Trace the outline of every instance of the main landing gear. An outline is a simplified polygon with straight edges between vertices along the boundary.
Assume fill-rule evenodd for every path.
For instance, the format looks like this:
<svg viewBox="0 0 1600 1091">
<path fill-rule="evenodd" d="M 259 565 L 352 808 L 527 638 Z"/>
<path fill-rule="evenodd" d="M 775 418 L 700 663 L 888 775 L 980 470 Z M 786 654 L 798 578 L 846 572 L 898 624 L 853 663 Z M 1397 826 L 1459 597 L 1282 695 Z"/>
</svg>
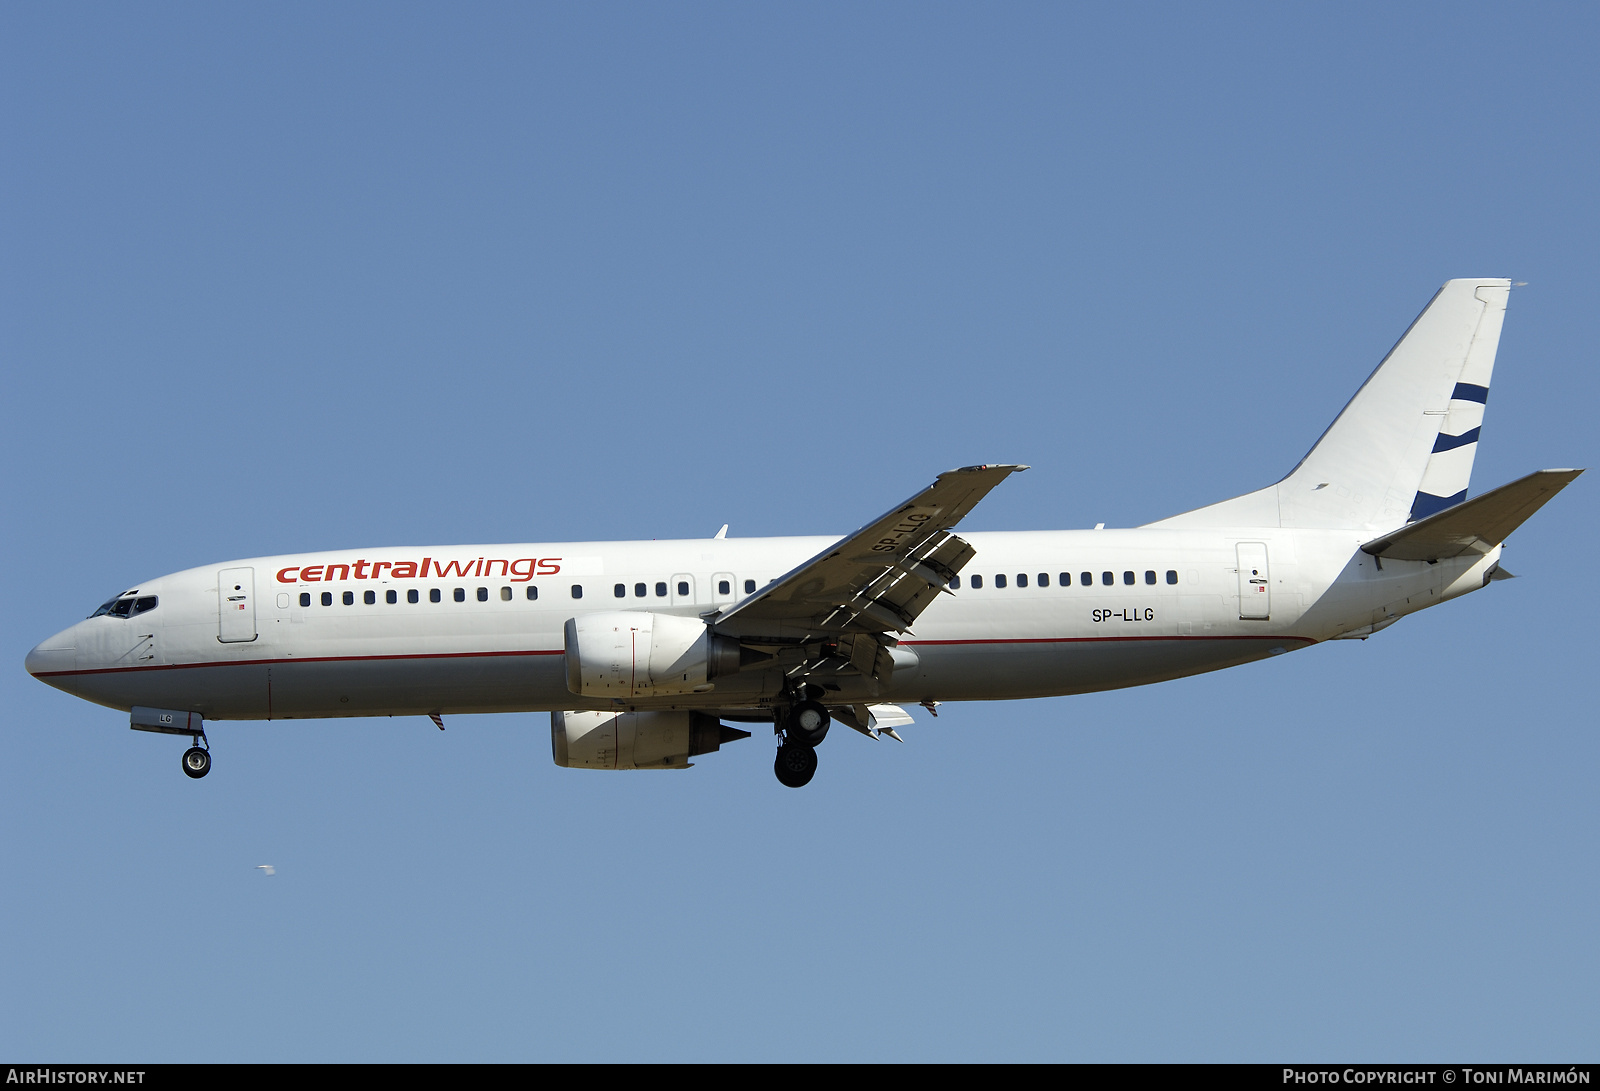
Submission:
<svg viewBox="0 0 1600 1091">
<path fill-rule="evenodd" d="M 204 739 L 204 735 L 194 736 L 194 744 L 182 755 L 182 768 L 185 775 L 193 779 L 204 778 L 211 769 L 211 761 L 208 748 L 199 745 Z"/>
<path fill-rule="evenodd" d="M 816 771 L 818 762 L 815 747 L 825 739 L 832 719 L 826 708 L 817 702 L 803 700 L 793 705 L 779 723 L 781 739 L 774 765 L 775 774 L 780 783 L 791 788 L 803 787 L 810 782 Z"/>
</svg>

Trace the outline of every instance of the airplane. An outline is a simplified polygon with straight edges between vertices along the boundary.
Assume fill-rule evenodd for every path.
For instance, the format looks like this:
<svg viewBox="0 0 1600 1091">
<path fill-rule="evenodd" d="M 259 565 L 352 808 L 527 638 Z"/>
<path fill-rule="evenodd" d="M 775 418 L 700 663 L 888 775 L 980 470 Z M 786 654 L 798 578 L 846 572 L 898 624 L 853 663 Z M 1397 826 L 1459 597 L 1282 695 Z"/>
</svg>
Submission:
<svg viewBox="0 0 1600 1091">
<path fill-rule="evenodd" d="M 25 669 L 50 686 L 129 714 L 131 729 L 192 737 L 181 767 L 193 779 L 211 770 L 207 721 L 427 715 L 442 729 L 445 715 L 548 711 L 555 764 L 578 769 L 678 769 L 751 733 L 733 724 L 772 724 L 777 747 L 773 770 L 783 786 L 804 787 L 817 769 L 817 749 L 836 722 L 870 738 L 900 738 L 916 705 L 937 716 L 939 703 L 1048 697 L 1148 684 L 1247 663 L 1335 639 L 1367 638 L 1405 616 L 1510 577 L 1499 563 L 1505 538 L 1583 470 L 1543 469 L 1468 500 L 1467 491 L 1511 283 L 1503 278 L 1447 281 L 1302 460 L 1275 485 L 1131 529 L 955 533 L 960 519 L 1022 464 L 978 464 L 940 474 L 929 486 L 848 536 L 714 539 L 341 550 L 227 561 L 142 582 L 28 653 Z"/>
</svg>

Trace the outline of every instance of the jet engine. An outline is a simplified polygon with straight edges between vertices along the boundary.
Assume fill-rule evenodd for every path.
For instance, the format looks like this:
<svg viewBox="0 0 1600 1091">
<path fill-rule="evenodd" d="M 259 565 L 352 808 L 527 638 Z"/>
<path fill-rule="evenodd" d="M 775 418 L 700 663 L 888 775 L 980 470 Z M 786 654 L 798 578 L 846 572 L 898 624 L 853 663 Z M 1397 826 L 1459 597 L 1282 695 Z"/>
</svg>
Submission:
<svg viewBox="0 0 1600 1091">
<path fill-rule="evenodd" d="M 749 732 L 723 725 L 714 715 L 687 711 L 608 712 L 604 711 L 569 711 L 551 713 L 552 754 L 558 767 L 633 770 L 689 767 L 688 757 L 717 751 L 722 744 L 749 737 Z"/>
<path fill-rule="evenodd" d="M 739 671 L 741 650 L 736 639 L 711 633 L 707 625 L 697 618 L 644 612 L 607 612 L 574 617 L 565 623 L 565 650 L 568 688 L 571 692 L 589 697 L 622 698 L 674 695 L 708 690 L 712 679 Z"/>
</svg>

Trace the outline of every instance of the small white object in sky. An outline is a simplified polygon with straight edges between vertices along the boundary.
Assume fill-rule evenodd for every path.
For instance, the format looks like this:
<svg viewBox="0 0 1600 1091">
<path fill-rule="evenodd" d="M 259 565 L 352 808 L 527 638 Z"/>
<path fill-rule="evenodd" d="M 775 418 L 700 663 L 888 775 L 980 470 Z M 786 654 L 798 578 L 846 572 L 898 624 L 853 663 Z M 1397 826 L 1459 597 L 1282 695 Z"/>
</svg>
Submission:
<svg viewBox="0 0 1600 1091">
<path fill-rule="evenodd" d="M 270 876 L 275 875 L 275 867 L 272 865 L 265 864 L 256 866 L 256 870 L 262 870 L 266 876 Z"/>
</svg>

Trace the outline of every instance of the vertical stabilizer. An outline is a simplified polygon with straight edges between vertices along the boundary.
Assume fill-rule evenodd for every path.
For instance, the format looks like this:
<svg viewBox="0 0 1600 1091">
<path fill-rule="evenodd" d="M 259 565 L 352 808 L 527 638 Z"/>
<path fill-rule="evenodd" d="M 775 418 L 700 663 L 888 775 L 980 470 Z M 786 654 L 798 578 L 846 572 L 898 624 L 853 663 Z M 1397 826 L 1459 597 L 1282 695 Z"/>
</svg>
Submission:
<svg viewBox="0 0 1600 1091">
<path fill-rule="evenodd" d="M 1480 278 L 1447 281 L 1296 468 L 1275 486 L 1164 520 L 1158 526 L 1278 525 L 1290 527 L 1390 529 L 1449 507 L 1465 498 L 1510 288 L 1509 280 Z"/>
</svg>

